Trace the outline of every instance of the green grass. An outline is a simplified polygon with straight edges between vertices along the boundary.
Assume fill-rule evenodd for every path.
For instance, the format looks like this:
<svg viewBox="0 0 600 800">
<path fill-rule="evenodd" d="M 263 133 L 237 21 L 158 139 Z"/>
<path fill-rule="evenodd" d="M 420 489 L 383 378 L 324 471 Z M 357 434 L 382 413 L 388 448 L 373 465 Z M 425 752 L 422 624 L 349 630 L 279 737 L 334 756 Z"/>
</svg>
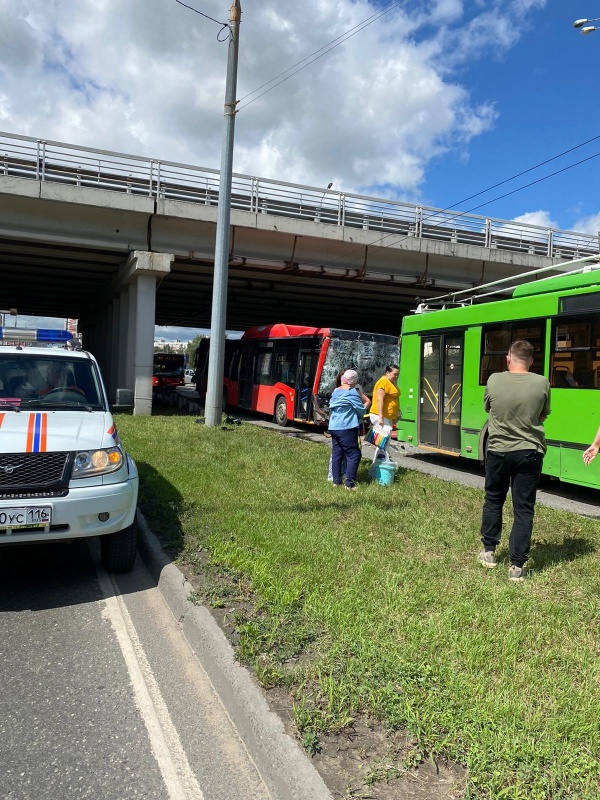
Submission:
<svg viewBox="0 0 600 800">
<path fill-rule="evenodd" d="M 326 482 L 328 449 L 246 424 L 229 430 L 208 429 L 185 417 L 122 417 L 118 419 L 119 430 L 141 473 L 140 505 L 152 528 L 168 537 L 182 559 L 192 564 L 211 553 L 206 597 L 236 609 L 231 615 L 240 637 L 239 658 L 254 667 L 265 685 L 285 684 L 293 691 L 295 719 L 306 748 L 315 752 L 321 732 L 340 729 L 359 715 L 375 716 L 393 728 L 406 727 L 416 742 L 416 753 L 442 754 L 468 765 L 466 797 L 499 800 L 593 799 L 600 797 L 600 633 L 600 527 L 596 521 L 538 506 L 531 560 L 533 578 L 525 584 L 508 583 L 506 546 L 498 552 L 501 562 L 496 570 L 484 570 L 476 561 L 482 492 L 401 469 L 390 489 L 367 483 L 367 463 L 361 464 L 359 492 L 349 493 Z M 251 590 L 254 608 L 245 602 Z"/>
</svg>

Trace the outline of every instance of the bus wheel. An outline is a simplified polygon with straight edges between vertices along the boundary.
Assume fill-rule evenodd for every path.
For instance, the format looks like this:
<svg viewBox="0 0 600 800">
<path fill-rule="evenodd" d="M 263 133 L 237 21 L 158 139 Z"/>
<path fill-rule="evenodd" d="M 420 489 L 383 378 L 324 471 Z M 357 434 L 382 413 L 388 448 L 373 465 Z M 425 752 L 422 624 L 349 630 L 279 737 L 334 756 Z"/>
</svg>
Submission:
<svg viewBox="0 0 600 800">
<path fill-rule="evenodd" d="M 275 404 L 274 415 L 273 419 L 279 426 L 284 427 L 288 424 L 287 411 L 287 406 L 285 398 L 279 395 Z"/>
</svg>

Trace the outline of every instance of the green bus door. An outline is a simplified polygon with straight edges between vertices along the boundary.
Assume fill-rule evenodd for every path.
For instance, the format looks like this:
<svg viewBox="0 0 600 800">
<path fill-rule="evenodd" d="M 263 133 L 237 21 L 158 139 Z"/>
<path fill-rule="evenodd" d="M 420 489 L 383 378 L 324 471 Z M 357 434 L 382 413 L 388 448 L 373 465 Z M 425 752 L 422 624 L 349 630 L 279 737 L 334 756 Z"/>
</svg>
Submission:
<svg viewBox="0 0 600 800">
<path fill-rule="evenodd" d="M 459 452 L 461 448 L 460 425 L 462 391 L 462 373 L 464 341 L 464 334 L 459 333 L 426 336 L 421 339 L 421 370 L 419 416 L 419 443 L 441 449 Z"/>
</svg>

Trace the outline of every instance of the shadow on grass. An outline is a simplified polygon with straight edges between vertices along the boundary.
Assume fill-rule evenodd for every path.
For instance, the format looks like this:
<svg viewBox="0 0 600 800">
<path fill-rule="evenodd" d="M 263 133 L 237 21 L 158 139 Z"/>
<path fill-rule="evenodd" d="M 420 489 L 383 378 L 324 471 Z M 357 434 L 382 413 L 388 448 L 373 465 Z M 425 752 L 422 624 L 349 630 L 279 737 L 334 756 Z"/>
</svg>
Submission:
<svg viewBox="0 0 600 800">
<path fill-rule="evenodd" d="M 160 541 L 163 547 L 168 553 L 173 558 L 180 554 L 184 546 L 184 535 L 180 520 L 185 510 L 183 498 L 179 491 L 152 466 L 145 462 L 136 460 L 140 478 L 138 505 L 147 521 L 150 528 Z"/>
<path fill-rule="evenodd" d="M 531 552 L 531 556 L 535 561 L 536 570 L 540 571 L 564 562 L 570 562 L 595 552 L 597 548 L 591 540 L 578 536 L 567 536 L 560 542 L 550 542 L 542 540 L 532 542 Z"/>
</svg>

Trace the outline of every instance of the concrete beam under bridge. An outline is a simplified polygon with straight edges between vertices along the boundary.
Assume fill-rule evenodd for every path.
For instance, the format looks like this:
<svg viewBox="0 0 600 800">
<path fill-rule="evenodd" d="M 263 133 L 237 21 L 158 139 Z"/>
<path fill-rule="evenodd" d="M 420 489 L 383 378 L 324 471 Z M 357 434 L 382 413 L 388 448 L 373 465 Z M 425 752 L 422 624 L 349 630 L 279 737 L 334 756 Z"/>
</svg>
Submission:
<svg viewBox="0 0 600 800">
<path fill-rule="evenodd" d="M 485 219 L 474 230 L 453 232 L 441 225 L 417 237 L 410 228 L 387 230 L 388 220 L 373 216 L 372 203 L 365 205 L 364 224 L 337 224 L 333 218 L 326 222 L 322 212 L 299 219 L 293 206 L 261 205 L 252 210 L 232 209 L 230 280 L 227 324 L 230 329 L 283 320 L 290 323 L 347 325 L 352 318 L 364 329 L 398 333 L 402 315 L 414 307 L 416 296 L 423 298 L 561 262 L 574 255 L 554 249 L 548 258 L 545 244 L 522 241 L 498 223 L 493 234 L 483 232 Z M 84 318 L 94 315 L 98 300 L 131 250 L 174 254 L 171 270 L 158 287 L 156 302 L 156 324 L 207 327 L 210 322 L 210 303 L 217 208 L 215 199 L 209 192 L 204 203 L 152 196 L 0 175 L 0 258 L 4 297 L 22 313 Z"/>
<path fill-rule="evenodd" d="M 86 346 L 98 355 L 112 400 L 118 386 L 135 390 L 135 414 L 151 412 L 152 349 L 154 324 L 209 328 L 218 196 L 211 175 L 190 176 L 189 170 L 162 172 L 160 186 L 153 171 L 149 183 L 100 174 L 100 168 L 75 169 L 48 158 L 28 164 L 21 158 L 0 163 L 0 268 L 5 306 L 18 308 L 20 314 L 80 318 Z M 440 211 L 339 193 L 332 202 L 320 190 L 237 176 L 239 188 L 232 198 L 227 327 L 234 330 L 271 322 L 352 328 L 398 335 L 403 315 L 432 296 L 545 267 L 598 250 L 598 238 L 464 215 L 459 219 Z"/>
</svg>

